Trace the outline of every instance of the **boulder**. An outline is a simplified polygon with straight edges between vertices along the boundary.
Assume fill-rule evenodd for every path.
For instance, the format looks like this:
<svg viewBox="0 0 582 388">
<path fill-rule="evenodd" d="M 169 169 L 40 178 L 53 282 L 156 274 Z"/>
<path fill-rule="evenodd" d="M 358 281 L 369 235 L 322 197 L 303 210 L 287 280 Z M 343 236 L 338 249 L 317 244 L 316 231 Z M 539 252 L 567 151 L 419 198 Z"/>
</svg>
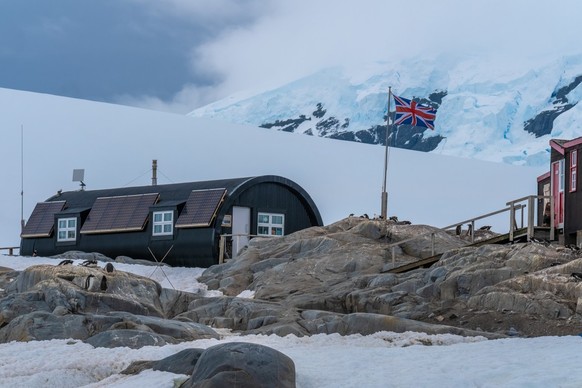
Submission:
<svg viewBox="0 0 582 388">
<path fill-rule="evenodd" d="M 175 354 L 153 363 L 152 368 L 153 370 L 162 371 L 178 374 L 191 375 L 199 359 L 205 350 L 203 349 L 194 348 L 190 349 L 186 349 Z"/>
<path fill-rule="evenodd" d="M 345 315 L 342 319 L 340 334 L 345 335 L 359 334 L 364 335 L 372 334 L 376 332 L 387 331 L 401 333 L 408 331 L 421 332 L 429 334 L 453 334 L 465 336 L 482 336 L 491 339 L 503 338 L 503 335 L 489 333 L 480 331 L 463 329 L 449 326 L 424 323 L 419 321 L 378 314 L 359 313 Z"/>
<path fill-rule="evenodd" d="M 125 369 L 120 374 L 136 375 L 145 370 L 149 369 L 191 376 L 197 362 L 204 350 L 204 349 L 193 348 L 191 349 L 186 349 L 166 358 L 157 361 L 143 360 L 133 362 Z"/>
<path fill-rule="evenodd" d="M 82 260 L 86 261 L 95 260 L 103 262 L 112 262 L 112 259 L 100 253 L 96 252 L 69 251 L 53 256 L 53 258 L 61 260 L 66 260 L 64 259 L 73 260 Z"/>
<path fill-rule="evenodd" d="M 75 339 L 83 339 L 88 337 L 90 332 L 86 326 L 84 321 L 85 317 L 78 315 L 72 315 L 58 316 L 46 311 L 37 311 L 15 317 L 5 326 L 0 329 L 0 343 L 5 343 L 13 341 L 20 341 L 22 342 L 72 338 Z"/>
<path fill-rule="evenodd" d="M 106 273 L 101 267 L 89 267 L 73 265 L 39 265 L 32 266 L 21 272 L 11 284 L 7 290 L 8 294 L 40 294 L 49 311 L 53 311 L 58 305 L 73 313 L 90 313 L 94 312 L 123 311 L 143 315 L 164 316 L 162 304 L 160 300 L 161 286 L 153 280 L 140 276 L 121 271 Z"/>
<path fill-rule="evenodd" d="M 0 329 L 0 343 L 15 341 L 62 339 L 71 338 L 85 340 L 92 336 L 109 331 L 115 331 L 128 330 L 151 333 L 164 338 L 167 342 L 174 343 L 203 339 L 218 339 L 219 335 L 209 327 L 198 323 L 165 319 L 161 318 L 135 315 L 125 312 L 115 312 L 104 314 L 85 314 L 81 315 L 73 314 L 56 314 L 45 311 L 36 311 L 31 313 L 17 316 L 6 325 Z"/>
<path fill-rule="evenodd" d="M 110 330 L 95 335 L 86 339 L 85 342 L 95 347 L 113 348 L 116 347 L 128 347 L 134 349 L 138 349 L 145 346 L 163 346 L 169 343 L 165 340 L 169 338 L 154 333 L 136 330 Z"/>
<path fill-rule="evenodd" d="M 182 387 L 226 387 L 249 388 L 269 388 L 273 387 L 286 388 L 296 387 L 295 378 L 295 366 L 291 358 L 276 350 L 259 344 L 232 342 L 213 346 L 205 350 L 198 360 L 190 378 L 183 383 Z"/>
<path fill-rule="evenodd" d="M 142 325 L 146 327 L 151 331 L 160 335 L 171 337 L 173 342 L 177 342 L 190 341 L 202 339 L 218 339 L 219 335 L 209 327 L 200 323 L 167 319 L 156 317 L 135 315 L 123 312 L 115 312 L 109 314 L 109 316 L 118 318 L 125 323 L 131 322 L 136 325 Z"/>
</svg>

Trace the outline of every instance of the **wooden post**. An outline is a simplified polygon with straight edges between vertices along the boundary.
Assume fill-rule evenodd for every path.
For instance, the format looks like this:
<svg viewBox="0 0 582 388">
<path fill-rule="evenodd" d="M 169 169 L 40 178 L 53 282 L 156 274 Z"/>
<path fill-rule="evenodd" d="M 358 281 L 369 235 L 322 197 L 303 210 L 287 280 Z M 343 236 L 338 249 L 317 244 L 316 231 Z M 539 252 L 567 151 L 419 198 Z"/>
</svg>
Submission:
<svg viewBox="0 0 582 388">
<path fill-rule="evenodd" d="M 550 223 L 550 241 L 554 241 L 555 239 L 555 221 L 554 216 L 555 218 L 554 207 L 554 197 L 552 196 L 550 196 L 550 206 L 551 210 Z"/>
<path fill-rule="evenodd" d="M 219 264 L 223 264 L 224 260 L 224 259 L 225 239 L 223 235 L 220 235 L 219 246 Z"/>
<path fill-rule="evenodd" d="M 509 240 L 511 242 L 513 242 L 515 225 L 515 211 L 514 202 L 511 202 L 510 207 L 510 221 Z"/>
<path fill-rule="evenodd" d="M 527 235 L 527 241 L 530 241 L 534 234 L 534 196 L 529 196 L 528 199 L 528 214 Z"/>
</svg>

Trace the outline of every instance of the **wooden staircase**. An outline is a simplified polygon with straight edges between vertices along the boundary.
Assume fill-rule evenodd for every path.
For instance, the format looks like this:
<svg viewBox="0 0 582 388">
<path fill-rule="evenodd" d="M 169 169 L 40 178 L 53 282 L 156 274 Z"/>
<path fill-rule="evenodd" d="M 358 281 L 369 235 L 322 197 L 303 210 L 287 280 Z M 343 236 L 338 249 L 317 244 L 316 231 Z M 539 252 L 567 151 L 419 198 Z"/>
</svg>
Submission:
<svg viewBox="0 0 582 388">
<path fill-rule="evenodd" d="M 551 217 L 552 223 L 549 227 L 534 226 L 534 204 L 535 199 L 542 199 L 549 198 L 553 211 L 553 198 L 542 196 L 527 196 L 507 203 L 508 207 L 494 212 L 483 215 L 442 228 L 440 230 L 446 230 L 466 224 L 470 225 L 472 233 L 471 240 L 466 246 L 480 246 L 490 244 L 505 244 L 526 241 L 533 239 L 551 241 L 555 240 L 555 228 L 553 224 L 554 216 L 552 211 Z M 510 227 L 508 233 L 502 234 L 485 239 L 474 241 L 475 221 L 499 214 L 505 212 L 510 212 Z M 395 256 L 395 247 L 409 241 L 432 234 L 433 242 L 433 246 L 432 253 L 429 257 L 395 267 L 387 271 L 389 273 L 404 273 L 419 268 L 427 268 L 439 261 L 444 252 L 439 253 L 435 253 L 434 248 L 434 239 L 435 231 L 394 243 L 389 244 L 388 248 L 392 248 L 392 258 L 394 264 Z M 515 220 L 516 210 L 522 210 L 522 227 L 518 228 Z M 528 210 L 527 226 L 523 227 L 523 208 Z M 522 202 L 527 201 L 527 205 L 522 205 Z"/>
</svg>

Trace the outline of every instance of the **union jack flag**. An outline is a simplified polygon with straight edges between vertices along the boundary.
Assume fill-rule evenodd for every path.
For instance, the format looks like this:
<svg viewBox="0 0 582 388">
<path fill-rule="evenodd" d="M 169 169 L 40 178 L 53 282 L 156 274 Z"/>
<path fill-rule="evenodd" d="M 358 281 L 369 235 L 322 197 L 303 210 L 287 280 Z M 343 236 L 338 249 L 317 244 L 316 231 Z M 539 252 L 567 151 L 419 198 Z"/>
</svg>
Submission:
<svg viewBox="0 0 582 388">
<path fill-rule="evenodd" d="M 408 125 L 428 128 L 434 131 L 434 121 L 436 118 L 436 110 L 430 107 L 419 104 L 415 101 L 393 95 L 395 102 L 395 114 L 394 125 Z"/>
</svg>

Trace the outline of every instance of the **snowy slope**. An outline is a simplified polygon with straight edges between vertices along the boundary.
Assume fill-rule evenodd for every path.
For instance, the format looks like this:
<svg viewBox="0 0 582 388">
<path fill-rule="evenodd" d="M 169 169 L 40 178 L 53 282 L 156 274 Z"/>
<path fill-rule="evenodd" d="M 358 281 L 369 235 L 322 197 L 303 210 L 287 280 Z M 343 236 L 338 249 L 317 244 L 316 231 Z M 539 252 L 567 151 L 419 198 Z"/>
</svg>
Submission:
<svg viewBox="0 0 582 388">
<path fill-rule="evenodd" d="M 431 59 L 417 58 L 400 61 L 371 64 L 366 68 L 351 69 L 338 67 L 329 68 L 276 89 L 251 96 L 232 97 L 192 111 L 190 116 L 211 118 L 291 132 L 376 144 L 385 144 L 385 117 L 387 110 L 387 93 L 390 85 L 395 94 L 408 98 L 414 98 L 438 108 L 435 131 L 403 128 L 388 141 L 398 147 L 518 165 L 545 166 L 549 159 L 548 141 L 551 137 L 574 138 L 581 134 L 577 118 L 582 118 L 582 108 L 576 105 L 582 97 L 582 55 L 547 59 L 514 64 L 489 62 L 477 57 L 454 57 L 445 55 Z"/>
<path fill-rule="evenodd" d="M 72 169 L 84 168 L 87 189 L 94 189 L 146 185 L 151 183 L 151 160 L 158 159 L 158 184 L 273 174 L 287 177 L 302 186 L 312 197 L 327 225 L 351 214 L 379 214 L 384 165 L 384 148 L 372 145 L 295 135 L 261 128 L 122 106 L 4 89 L 0 89 L 0 133 L 4 168 L 0 169 L 2 188 L 0 192 L 0 247 L 19 244 L 21 191 L 21 126 L 24 131 L 24 219 L 28 218 L 37 202 L 43 201 L 60 190 L 75 190 L 80 186 L 72 180 Z M 506 201 L 535 193 L 537 176 L 547 169 L 507 165 L 397 149 L 390 151 L 388 180 L 389 214 L 418 223 L 443 226 L 504 207 Z"/>
</svg>

